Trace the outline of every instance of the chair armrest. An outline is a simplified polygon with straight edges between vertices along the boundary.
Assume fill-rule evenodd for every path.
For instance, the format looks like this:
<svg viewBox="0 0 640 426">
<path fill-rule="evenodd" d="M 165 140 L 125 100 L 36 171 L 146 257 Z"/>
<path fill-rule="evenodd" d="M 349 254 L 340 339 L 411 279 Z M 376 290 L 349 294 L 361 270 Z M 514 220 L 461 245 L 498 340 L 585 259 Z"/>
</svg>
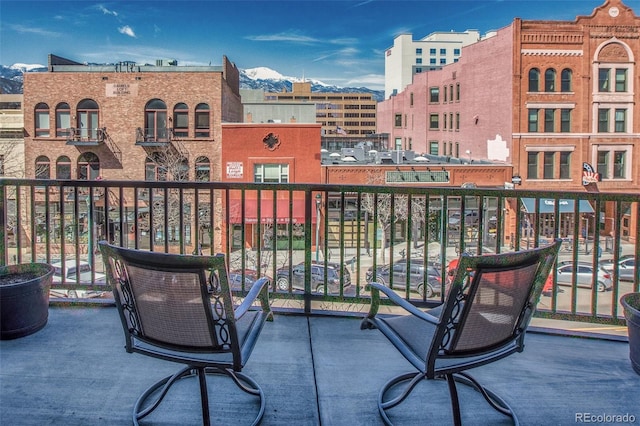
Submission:
<svg viewBox="0 0 640 426">
<path fill-rule="evenodd" d="M 255 282 L 243 301 L 235 310 L 234 314 L 237 319 L 241 318 L 251 307 L 256 300 L 259 299 L 261 304 L 262 310 L 268 313 L 272 320 L 272 316 L 269 301 L 269 289 L 270 279 L 264 276 Z"/>
<path fill-rule="evenodd" d="M 437 325 L 440 319 L 419 309 L 406 300 L 401 297 L 390 288 L 378 283 L 373 282 L 368 285 L 371 291 L 371 296 L 372 300 L 369 312 L 366 319 L 372 319 L 376 316 L 380 302 L 380 291 L 388 297 L 391 302 L 407 311 L 409 313 L 423 320 Z"/>
</svg>

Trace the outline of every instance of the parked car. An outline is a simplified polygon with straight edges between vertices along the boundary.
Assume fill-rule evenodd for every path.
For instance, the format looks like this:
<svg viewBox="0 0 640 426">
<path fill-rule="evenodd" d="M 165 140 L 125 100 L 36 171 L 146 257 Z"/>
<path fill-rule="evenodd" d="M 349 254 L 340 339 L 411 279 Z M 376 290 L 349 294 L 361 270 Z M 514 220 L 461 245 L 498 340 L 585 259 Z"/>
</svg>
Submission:
<svg viewBox="0 0 640 426">
<path fill-rule="evenodd" d="M 571 261 L 559 262 L 557 269 L 557 281 L 558 285 L 571 285 L 572 281 L 573 271 L 576 270 L 576 283 L 578 287 L 593 288 L 593 264 L 586 262 L 579 262 L 575 263 Z M 600 266 L 599 265 L 597 272 L 597 291 L 603 292 L 604 291 L 611 290 L 613 285 L 610 273 Z"/>
<path fill-rule="evenodd" d="M 75 259 L 67 259 L 64 264 L 57 262 L 51 264 L 54 268 L 54 273 L 52 279 L 52 286 L 50 292 L 50 297 L 65 298 L 91 298 L 102 297 L 106 291 L 71 289 L 65 289 L 55 288 L 56 285 L 62 283 L 64 277 L 65 284 L 106 284 L 106 279 L 105 274 L 96 272 L 94 275 L 94 280 L 92 283 L 92 274 L 91 265 L 85 261 L 79 261 L 79 265 Z"/>
<path fill-rule="evenodd" d="M 619 258 L 618 263 L 618 279 L 625 281 L 634 281 L 636 272 L 636 260 L 634 255 L 624 255 Z M 600 262 L 600 264 L 606 271 L 613 272 L 614 266 L 613 259 L 608 259 Z"/>
<path fill-rule="evenodd" d="M 232 291 L 242 291 L 243 270 L 231 270 L 228 276 L 230 287 Z M 248 291 L 258 279 L 258 274 L 256 270 L 250 269 L 244 269 L 244 290 Z"/>
<path fill-rule="evenodd" d="M 422 259 L 413 259 L 408 262 L 405 258 L 394 262 L 391 272 L 388 265 L 377 266 L 375 282 L 388 286 L 391 281 L 390 275 L 393 274 L 393 289 L 402 289 L 406 288 L 407 274 L 409 274 L 410 290 L 418 293 L 422 296 L 424 292 L 424 286 L 425 268 Z M 427 280 L 426 297 L 429 298 L 440 293 L 442 280 L 440 269 L 436 264 L 429 262 L 426 270 Z M 373 281 L 373 266 L 367 270 L 365 278 L 367 282 Z"/>
<path fill-rule="evenodd" d="M 340 269 L 342 269 L 342 273 L 344 277 L 344 287 L 345 289 L 351 285 L 351 278 L 349 270 L 346 266 L 341 267 L 336 263 L 328 263 L 325 272 L 325 264 L 322 262 L 313 262 L 311 273 L 311 291 L 318 293 L 324 292 L 324 277 L 327 276 L 328 293 L 332 293 L 336 294 L 340 292 Z M 304 290 L 305 286 L 305 264 L 303 262 L 294 266 L 292 270 L 292 288 L 296 290 Z M 285 291 L 289 290 L 289 268 L 281 268 L 277 270 L 276 281 L 277 290 Z"/>
<path fill-rule="evenodd" d="M 478 224 L 479 220 L 479 215 L 477 211 L 473 210 L 469 210 L 465 212 L 465 226 L 474 226 Z M 450 228 L 459 228 L 461 220 L 461 216 L 460 212 L 453 212 L 449 217 L 448 223 Z"/>
</svg>

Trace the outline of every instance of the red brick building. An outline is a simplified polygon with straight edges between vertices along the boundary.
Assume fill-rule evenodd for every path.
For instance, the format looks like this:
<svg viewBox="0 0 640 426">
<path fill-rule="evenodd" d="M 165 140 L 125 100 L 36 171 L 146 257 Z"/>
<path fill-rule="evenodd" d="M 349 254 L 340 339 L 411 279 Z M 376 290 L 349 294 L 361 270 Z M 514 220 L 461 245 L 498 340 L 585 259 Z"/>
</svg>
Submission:
<svg viewBox="0 0 640 426">
<path fill-rule="evenodd" d="M 290 183 L 319 183 L 321 178 L 320 160 L 321 124 L 233 124 L 222 124 L 222 136 L 223 144 L 221 158 L 223 182 Z M 229 216 L 233 232 L 232 248 L 244 244 L 250 247 L 268 246 L 273 234 L 272 226 L 276 226 L 277 237 L 288 238 L 289 224 L 293 224 L 294 238 L 302 235 L 302 227 L 305 221 L 304 193 L 293 193 L 290 199 L 288 192 L 279 192 L 275 200 L 272 194 L 267 189 L 260 192 L 248 190 L 243 194 L 239 191 L 234 191 L 230 196 Z M 316 217 L 315 210 L 312 210 L 312 220 L 315 225 Z M 274 215 L 274 200 L 276 224 L 271 219 Z M 243 230 L 241 225 L 243 218 L 246 225 Z M 241 236 L 244 231 L 244 242 Z"/>
<path fill-rule="evenodd" d="M 640 19 L 621 0 L 607 0 L 587 16 L 579 16 L 573 21 L 536 21 L 519 19 L 474 44 L 464 47 L 459 62 L 445 66 L 441 69 L 416 75 L 413 83 L 402 92 L 378 105 L 378 132 L 390 133 L 390 142 L 397 147 L 433 154 L 461 158 L 498 160 L 513 165 L 513 176 L 522 182 L 522 189 L 619 192 L 640 192 L 640 146 L 637 142 L 640 131 L 639 111 L 640 93 L 635 87 L 640 71 L 636 58 L 640 53 Z M 607 235 L 613 230 L 615 213 L 610 204 L 602 212 L 584 211 L 582 228 L 591 236 L 597 218 L 605 217 L 602 227 Z M 620 224 L 622 238 L 633 238 L 637 226 L 628 215 Z M 560 218 L 562 229 L 572 229 L 573 214 Z M 597 172 L 599 180 L 589 179 L 589 168 Z"/>
</svg>

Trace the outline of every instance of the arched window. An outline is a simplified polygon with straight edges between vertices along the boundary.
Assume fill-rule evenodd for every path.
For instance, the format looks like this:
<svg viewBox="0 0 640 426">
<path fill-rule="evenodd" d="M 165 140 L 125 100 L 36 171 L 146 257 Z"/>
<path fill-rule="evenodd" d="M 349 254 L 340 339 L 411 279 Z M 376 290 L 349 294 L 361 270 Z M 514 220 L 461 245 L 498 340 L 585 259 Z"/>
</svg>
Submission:
<svg viewBox="0 0 640 426">
<path fill-rule="evenodd" d="M 64 179 L 68 180 L 71 179 L 71 161 L 69 157 L 65 156 L 60 156 L 56 162 L 56 179 Z"/>
<path fill-rule="evenodd" d="M 550 68 L 545 71 L 545 92 L 555 92 L 556 88 L 555 87 L 556 73 L 555 69 L 551 68 Z"/>
<path fill-rule="evenodd" d="M 540 71 L 536 68 L 532 68 L 529 72 L 529 86 L 528 91 L 531 92 L 538 92 L 539 90 Z"/>
<path fill-rule="evenodd" d="M 91 152 L 86 152 L 79 156 L 78 161 L 78 170 L 77 172 L 79 180 L 94 180 L 100 176 L 100 163 L 99 159 L 97 155 Z"/>
<path fill-rule="evenodd" d="M 175 105 L 173 113 L 173 135 L 177 137 L 188 137 L 188 129 L 189 125 L 188 112 L 188 106 L 184 103 L 179 103 Z"/>
<path fill-rule="evenodd" d="M 84 99 L 77 105 L 77 124 L 79 135 L 82 140 L 98 140 L 99 118 L 99 108 L 97 103 L 91 99 Z"/>
<path fill-rule="evenodd" d="M 145 181 L 167 181 L 167 168 L 164 161 L 159 153 L 154 153 L 146 158 L 145 163 Z"/>
<path fill-rule="evenodd" d="M 196 105 L 195 114 L 195 137 L 200 138 L 206 138 L 210 137 L 210 110 L 209 105 L 203 103 Z"/>
<path fill-rule="evenodd" d="M 50 137 L 50 129 L 49 106 L 45 103 L 38 103 L 35 108 L 35 133 L 36 137 Z"/>
<path fill-rule="evenodd" d="M 167 126 L 167 108 L 165 102 L 159 99 L 153 99 L 147 103 L 145 107 L 145 139 L 148 141 L 168 141 Z"/>
<path fill-rule="evenodd" d="M 561 92 L 571 92 L 572 90 L 572 71 L 569 69 L 563 69 L 561 73 Z"/>
<path fill-rule="evenodd" d="M 56 107 L 56 137 L 64 138 L 69 136 L 71 126 L 70 115 L 70 107 L 67 103 L 59 103 Z"/>
<path fill-rule="evenodd" d="M 35 163 L 35 179 L 50 179 L 50 161 L 48 157 L 44 156 L 37 156 Z"/>
<path fill-rule="evenodd" d="M 210 181 L 210 162 L 208 158 L 204 156 L 201 156 L 196 159 L 195 166 L 195 181 Z"/>
</svg>

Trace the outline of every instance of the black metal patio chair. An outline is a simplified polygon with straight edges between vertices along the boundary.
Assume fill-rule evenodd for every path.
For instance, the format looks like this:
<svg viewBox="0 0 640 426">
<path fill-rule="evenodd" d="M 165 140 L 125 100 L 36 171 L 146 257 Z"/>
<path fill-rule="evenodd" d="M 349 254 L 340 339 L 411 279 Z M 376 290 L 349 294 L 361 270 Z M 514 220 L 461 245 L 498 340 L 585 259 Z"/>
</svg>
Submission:
<svg viewBox="0 0 640 426">
<path fill-rule="evenodd" d="M 223 255 L 209 256 L 176 255 L 121 248 L 104 242 L 99 243 L 105 265 L 108 282 L 111 286 L 124 331 L 126 352 L 137 353 L 186 365 L 177 372 L 154 383 L 138 398 L 133 410 L 133 423 L 137 425 L 139 420 L 153 412 L 161 403 L 172 385 L 182 378 L 198 377 L 200 389 L 203 424 L 210 425 L 209 398 L 206 378 L 208 374 L 229 376 L 242 391 L 258 397 L 260 406 L 253 425 L 259 423 L 265 411 L 265 400 L 263 391 L 255 381 L 241 372 L 250 356 L 265 322 L 273 318 L 269 303 L 268 278 L 262 278 L 255 283 L 241 304 L 234 306 L 228 281 L 227 266 Z M 257 299 L 261 306 L 253 305 Z"/>
<path fill-rule="evenodd" d="M 362 329 L 377 328 L 417 370 L 393 378 L 384 385 L 378 396 L 378 406 L 380 414 L 386 424 L 392 424 L 387 410 L 397 406 L 405 400 L 422 379 L 444 379 L 448 382 L 454 424 L 461 425 L 460 405 L 455 382 L 470 386 L 478 391 L 494 409 L 512 418 L 514 423 L 519 424 L 516 415 L 504 399 L 484 387 L 465 371 L 483 365 L 493 362 L 523 350 L 525 333 L 533 315 L 546 279 L 556 259 L 562 241 L 558 240 L 549 246 L 524 251 L 475 256 L 463 255 L 460 259 L 456 273 L 444 304 L 425 312 L 417 308 L 388 288 L 377 283 L 371 283 L 371 304 L 369 312 L 361 325 Z M 390 301 L 406 310 L 409 315 L 382 315 L 377 313 L 381 302 L 380 293 L 386 295 Z M 400 394 L 394 398 L 387 400 L 387 394 L 393 389 Z"/>
</svg>

